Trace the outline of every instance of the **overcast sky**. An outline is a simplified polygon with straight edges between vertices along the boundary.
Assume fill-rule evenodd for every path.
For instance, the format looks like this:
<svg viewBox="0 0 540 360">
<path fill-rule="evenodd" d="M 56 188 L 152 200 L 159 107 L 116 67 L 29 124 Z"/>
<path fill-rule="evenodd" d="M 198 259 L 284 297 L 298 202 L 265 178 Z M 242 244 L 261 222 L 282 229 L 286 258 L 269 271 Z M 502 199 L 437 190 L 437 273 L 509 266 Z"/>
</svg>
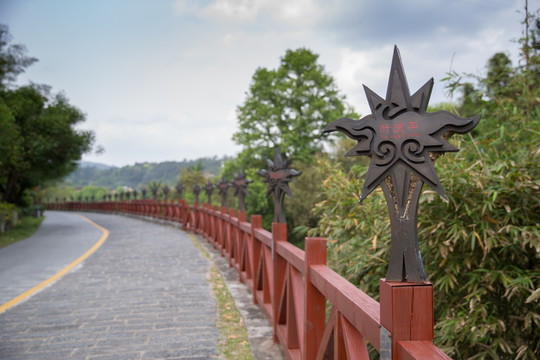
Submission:
<svg viewBox="0 0 540 360">
<path fill-rule="evenodd" d="M 436 80 L 431 104 L 447 100 L 442 79 L 450 68 L 458 72 L 481 73 L 489 57 L 496 52 L 504 51 L 517 61 L 518 47 L 513 41 L 521 36 L 524 0 L 207 0 L 203 1 L 189 0 L 0 0 L 0 22 L 8 25 L 14 42 L 26 45 L 29 55 L 40 59 L 20 77 L 20 84 L 30 81 L 51 85 L 54 92 L 64 91 L 70 101 L 88 116 L 83 127 L 95 130 L 97 143 L 105 147 L 104 154 L 86 154 L 83 159 L 119 166 L 141 162 L 192 159 L 205 156 L 235 155 L 240 149 L 230 138 L 236 130 L 236 107 L 242 104 L 254 73 L 258 66 L 275 69 L 287 49 L 306 47 L 320 55 L 319 61 L 336 80 L 339 88 L 353 107 L 365 116 L 370 111 L 361 84 L 366 85 L 384 98 L 394 43 L 399 47 L 411 91 L 415 91 L 431 77 Z M 540 8 L 540 0 L 529 0 L 529 10 Z"/>
</svg>

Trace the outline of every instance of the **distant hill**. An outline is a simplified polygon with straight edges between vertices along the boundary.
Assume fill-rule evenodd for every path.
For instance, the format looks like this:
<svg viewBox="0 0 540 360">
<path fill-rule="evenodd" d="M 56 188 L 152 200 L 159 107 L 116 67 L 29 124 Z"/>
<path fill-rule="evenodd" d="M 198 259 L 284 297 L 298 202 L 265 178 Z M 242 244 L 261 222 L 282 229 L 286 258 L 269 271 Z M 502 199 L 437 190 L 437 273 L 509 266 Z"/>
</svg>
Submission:
<svg viewBox="0 0 540 360">
<path fill-rule="evenodd" d="M 79 161 L 79 167 L 82 168 L 92 167 L 100 169 L 109 169 L 113 167 L 113 166 L 108 165 L 100 163 L 94 162 L 85 161 L 81 161 L 80 163 Z"/>
<path fill-rule="evenodd" d="M 195 166 L 200 162 L 203 169 L 210 176 L 217 175 L 224 161 L 230 159 L 227 157 L 219 158 L 216 156 L 212 158 L 202 158 L 194 160 L 172 161 L 156 163 L 137 163 L 134 165 L 119 167 L 109 166 L 104 164 L 89 162 L 81 162 L 76 170 L 64 179 L 65 184 L 78 188 L 90 185 L 101 186 L 113 189 L 119 186 L 128 186 L 133 188 L 137 188 L 152 181 L 160 181 L 172 187 L 177 183 L 179 176 L 180 169 Z"/>
</svg>

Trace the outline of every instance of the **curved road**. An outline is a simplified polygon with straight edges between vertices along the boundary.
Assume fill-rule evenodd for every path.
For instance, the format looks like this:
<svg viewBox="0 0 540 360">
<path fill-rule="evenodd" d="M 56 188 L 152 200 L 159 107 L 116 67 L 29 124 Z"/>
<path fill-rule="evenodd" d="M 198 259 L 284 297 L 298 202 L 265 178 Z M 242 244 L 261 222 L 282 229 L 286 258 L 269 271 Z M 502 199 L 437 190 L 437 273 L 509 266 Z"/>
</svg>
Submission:
<svg viewBox="0 0 540 360">
<path fill-rule="evenodd" d="M 102 231 L 81 217 L 73 214 L 52 211 L 47 213 L 41 225 L 31 237 L 15 243 L 0 250 L 0 306 L 55 275 L 67 266 L 76 260 L 96 243 L 102 235 Z"/>
<path fill-rule="evenodd" d="M 211 288 L 206 279 L 210 263 L 193 244 L 186 234 L 171 227 L 159 225 L 121 216 L 85 213 L 86 217 L 109 231 L 108 239 L 95 253 L 56 283 L 0 314 L 0 359 L 78 359 L 95 360 L 118 359 L 207 359 L 216 357 L 219 332 L 215 325 L 216 307 Z M 34 236 L 0 250 L 0 305 L 53 275 L 74 261 L 97 242 L 103 234 L 100 230 L 75 214 L 49 211 L 43 224 Z"/>
</svg>

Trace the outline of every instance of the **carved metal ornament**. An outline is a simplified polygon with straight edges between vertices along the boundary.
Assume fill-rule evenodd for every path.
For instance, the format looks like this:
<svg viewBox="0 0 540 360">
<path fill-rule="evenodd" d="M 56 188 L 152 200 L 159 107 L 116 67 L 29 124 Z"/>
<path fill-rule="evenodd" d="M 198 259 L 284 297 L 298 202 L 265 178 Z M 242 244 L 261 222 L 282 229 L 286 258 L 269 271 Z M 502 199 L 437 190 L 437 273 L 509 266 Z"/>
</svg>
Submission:
<svg viewBox="0 0 540 360">
<path fill-rule="evenodd" d="M 230 182 L 223 176 L 221 180 L 217 185 L 218 191 L 221 197 L 221 206 L 224 207 L 226 206 L 226 197 L 227 199 L 228 190 L 230 186 Z"/>
<path fill-rule="evenodd" d="M 207 196 L 207 203 L 210 204 L 211 204 L 211 197 L 214 190 L 214 186 L 211 181 L 212 180 L 208 180 L 208 181 L 204 186 L 204 190 Z"/>
<path fill-rule="evenodd" d="M 234 195 L 238 197 L 238 211 L 246 212 L 245 198 L 248 194 L 248 190 L 247 190 L 249 183 L 253 182 L 253 180 L 246 179 L 246 174 L 239 167 L 238 172 L 235 176 L 234 180 L 232 182 L 234 189 Z"/>
<path fill-rule="evenodd" d="M 162 191 L 164 195 L 164 196 L 166 199 L 170 190 L 168 186 L 168 185 L 165 184 L 162 189 Z"/>
<path fill-rule="evenodd" d="M 195 196 L 195 202 L 198 203 L 199 203 L 199 195 L 201 191 L 201 189 L 199 185 L 197 184 L 195 184 L 192 189 L 193 192 Z"/>
<path fill-rule="evenodd" d="M 411 96 L 398 50 L 395 46 L 387 91 L 385 100 L 364 85 L 365 92 L 372 113 L 359 120 L 354 120 L 347 118 L 338 119 L 326 127 L 325 132 L 341 131 L 359 143 L 345 155 L 350 156 L 364 155 L 371 158 L 360 198 L 360 202 L 368 196 L 377 186 L 381 186 L 386 199 L 391 221 L 391 246 L 387 280 L 421 282 L 427 280 L 419 249 L 417 231 L 417 205 L 422 186 L 426 183 L 445 199 L 447 198 L 434 168 L 433 161 L 444 152 L 454 152 L 460 150 L 447 141 L 455 133 L 463 134 L 470 131 L 479 123 L 480 115 L 469 118 L 461 118 L 446 111 L 426 112 L 433 85 L 433 77 Z"/>
<path fill-rule="evenodd" d="M 178 199 L 182 199 L 183 189 L 184 191 L 184 186 L 180 183 L 179 183 L 175 186 L 176 192 L 177 190 L 177 195 Z"/>
<path fill-rule="evenodd" d="M 286 221 L 283 209 L 283 202 L 286 193 L 292 198 L 292 194 L 288 183 L 294 181 L 293 177 L 301 175 L 301 172 L 286 167 L 291 163 L 287 160 L 283 161 L 281 155 L 279 148 L 276 147 L 275 152 L 274 161 L 268 160 L 267 161 L 268 168 L 260 170 L 256 173 L 264 178 L 263 182 L 269 183 L 268 184 L 266 195 L 267 196 L 272 193 L 274 205 L 274 215 L 273 222 L 285 223 Z"/>
</svg>

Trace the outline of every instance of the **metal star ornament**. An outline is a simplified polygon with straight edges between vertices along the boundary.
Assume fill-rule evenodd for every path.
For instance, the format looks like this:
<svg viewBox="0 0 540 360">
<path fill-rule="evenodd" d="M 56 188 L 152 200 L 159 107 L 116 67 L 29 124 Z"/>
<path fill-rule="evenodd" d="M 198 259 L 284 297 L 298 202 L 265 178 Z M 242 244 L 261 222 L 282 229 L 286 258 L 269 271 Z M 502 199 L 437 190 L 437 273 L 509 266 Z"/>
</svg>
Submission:
<svg viewBox="0 0 540 360">
<path fill-rule="evenodd" d="M 398 49 L 395 46 L 386 96 L 385 100 L 364 85 L 364 89 L 372 113 L 359 120 L 344 118 L 339 119 L 326 126 L 325 132 L 340 131 L 358 142 L 346 155 L 351 156 L 365 155 L 371 158 L 365 181 L 360 196 L 360 202 L 368 196 L 376 187 L 380 185 L 386 198 L 390 214 L 392 229 L 392 243 L 387 280 L 416 281 L 425 281 L 426 277 L 418 246 L 416 219 L 417 203 L 424 182 L 445 199 L 447 198 L 436 172 L 433 162 L 441 153 L 460 151 L 447 140 L 455 133 L 463 134 L 472 130 L 479 123 L 480 115 L 469 118 L 462 118 L 446 111 L 426 112 L 433 85 L 433 77 L 411 96 Z"/>
<path fill-rule="evenodd" d="M 177 194 L 178 199 L 182 199 L 182 195 L 184 190 L 184 186 L 180 183 L 178 183 L 175 187 Z"/>
<path fill-rule="evenodd" d="M 221 180 L 217 185 L 218 191 L 221 197 L 221 206 L 224 207 L 226 206 L 226 200 L 228 192 L 230 185 L 229 181 L 223 176 Z"/>
<path fill-rule="evenodd" d="M 234 195 L 238 197 L 238 211 L 245 212 L 246 208 L 244 198 L 249 194 L 247 189 L 249 184 L 254 181 L 246 178 L 246 174 L 239 168 L 237 173 L 234 178 L 232 182 L 234 189 Z"/>
<path fill-rule="evenodd" d="M 195 184 L 192 189 L 193 192 L 195 196 L 195 202 L 198 203 L 199 203 L 199 196 L 201 189 L 199 185 L 197 184 Z"/>
<path fill-rule="evenodd" d="M 204 190 L 207 196 L 207 203 L 210 204 L 211 204 L 211 197 L 214 190 L 214 186 L 211 181 L 212 180 L 208 180 L 208 181 L 204 186 Z"/>
<path fill-rule="evenodd" d="M 274 215 L 273 222 L 286 223 L 285 215 L 283 209 L 283 202 L 286 193 L 292 198 L 292 194 L 288 183 L 294 181 L 293 177 L 301 175 L 301 172 L 294 169 L 289 169 L 288 166 L 291 163 L 287 160 L 283 161 L 279 148 L 276 147 L 275 152 L 274 161 L 268 160 L 267 161 L 268 168 L 260 170 L 256 173 L 264 178 L 263 182 L 269 183 L 268 184 L 266 195 L 272 194 L 274 203 Z"/>
</svg>

